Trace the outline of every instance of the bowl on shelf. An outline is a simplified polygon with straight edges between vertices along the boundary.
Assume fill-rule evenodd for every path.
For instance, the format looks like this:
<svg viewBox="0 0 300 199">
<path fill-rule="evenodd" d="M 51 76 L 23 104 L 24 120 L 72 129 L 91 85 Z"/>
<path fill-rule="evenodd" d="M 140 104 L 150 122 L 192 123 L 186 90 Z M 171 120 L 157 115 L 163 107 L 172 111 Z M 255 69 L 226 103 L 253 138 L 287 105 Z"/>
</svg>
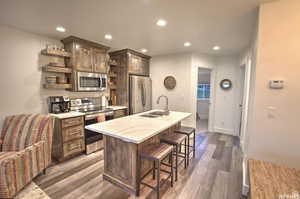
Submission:
<svg viewBox="0 0 300 199">
<path fill-rule="evenodd" d="M 56 84 L 57 82 L 57 76 L 47 76 L 46 78 L 46 82 L 49 84 Z"/>
<path fill-rule="evenodd" d="M 64 76 L 58 76 L 57 79 L 57 83 L 60 84 L 66 84 L 67 82 L 67 78 Z"/>
</svg>

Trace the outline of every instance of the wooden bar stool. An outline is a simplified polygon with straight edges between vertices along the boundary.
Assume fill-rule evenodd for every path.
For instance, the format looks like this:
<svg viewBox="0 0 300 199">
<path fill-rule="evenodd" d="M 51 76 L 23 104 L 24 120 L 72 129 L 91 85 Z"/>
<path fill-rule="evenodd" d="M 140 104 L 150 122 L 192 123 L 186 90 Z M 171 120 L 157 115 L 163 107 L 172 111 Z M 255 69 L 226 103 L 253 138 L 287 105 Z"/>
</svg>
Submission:
<svg viewBox="0 0 300 199">
<path fill-rule="evenodd" d="M 184 168 L 188 167 L 187 166 L 186 160 L 187 158 L 187 150 L 186 135 L 180 134 L 171 133 L 160 138 L 160 141 L 164 143 L 166 143 L 172 145 L 175 150 L 175 171 L 175 181 L 177 181 L 178 175 L 178 166 L 182 164 L 184 161 Z M 181 145 L 184 141 L 185 151 L 186 152 L 182 153 L 179 150 L 179 149 Z M 178 157 L 180 157 L 184 159 L 179 162 L 178 161 Z M 166 163 L 161 163 L 164 164 Z M 173 159 L 172 157 L 171 159 Z"/>
<path fill-rule="evenodd" d="M 193 151 L 193 158 L 195 158 L 195 143 L 196 139 L 195 132 L 195 128 L 182 126 L 180 127 L 174 131 L 175 133 L 180 134 L 186 135 L 188 137 L 187 140 L 187 165 L 189 165 L 190 152 L 191 154 Z M 190 142 L 190 137 L 193 133 L 193 144 L 191 147 Z M 192 151 L 190 151 L 190 148 L 192 148 Z"/>
<path fill-rule="evenodd" d="M 152 144 L 148 146 L 146 146 L 140 154 L 141 158 L 147 159 L 153 161 L 153 168 L 145 174 L 140 178 L 140 184 L 144 185 L 156 191 L 157 193 L 157 199 L 161 198 L 160 197 L 160 187 L 171 178 L 171 187 L 173 187 L 173 160 L 171 160 L 170 164 L 163 164 L 167 166 L 171 169 L 171 171 L 167 171 L 161 168 L 162 161 L 169 156 L 172 157 L 173 155 L 173 147 L 167 144 L 162 143 L 160 144 Z M 155 171 L 157 171 L 157 185 L 154 187 L 150 185 L 143 182 L 142 182 L 145 177 L 152 172 L 153 172 L 153 179 L 155 179 Z M 166 180 L 161 183 L 160 180 L 160 173 L 161 171 L 166 173 L 169 174 Z M 156 163 L 157 167 L 155 165 Z"/>
</svg>

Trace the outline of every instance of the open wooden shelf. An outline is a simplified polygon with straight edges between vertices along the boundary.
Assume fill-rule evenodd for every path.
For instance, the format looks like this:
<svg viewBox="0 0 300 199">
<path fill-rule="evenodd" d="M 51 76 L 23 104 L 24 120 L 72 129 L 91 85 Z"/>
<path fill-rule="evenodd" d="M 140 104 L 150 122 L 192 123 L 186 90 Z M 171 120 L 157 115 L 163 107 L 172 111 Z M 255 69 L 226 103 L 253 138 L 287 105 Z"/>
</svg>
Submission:
<svg viewBox="0 0 300 199">
<path fill-rule="evenodd" d="M 63 67 L 59 67 L 47 65 L 48 66 L 45 66 L 43 67 L 44 71 L 48 72 L 63 73 L 72 73 L 72 69 L 70 68 Z"/>
<path fill-rule="evenodd" d="M 110 66 L 115 67 L 119 67 L 119 65 L 115 64 L 109 64 Z"/>
<path fill-rule="evenodd" d="M 72 88 L 72 84 L 44 84 L 45 89 L 46 88 L 55 89 L 68 89 Z"/>
<path fill-rule="evenodd" d="M 117 89 L 117 86 L 115 85 L 114 85 L 107 86 L 111 89 Z"/>
<path fill-rule="evenodd" d="M 117 75 L 115 74 L 110 74 L 107 76 L 112 77 L 117 77 Z"/>
<path fill-rule="evenodd" d="M 66 58 L 70 58 L 71 57 L 71 53 L 69 52 L 64 51 L 52 50 L 45 49 L 40 52 L 44 55 L 50 56 L 54 56 Z"/>
</svg>

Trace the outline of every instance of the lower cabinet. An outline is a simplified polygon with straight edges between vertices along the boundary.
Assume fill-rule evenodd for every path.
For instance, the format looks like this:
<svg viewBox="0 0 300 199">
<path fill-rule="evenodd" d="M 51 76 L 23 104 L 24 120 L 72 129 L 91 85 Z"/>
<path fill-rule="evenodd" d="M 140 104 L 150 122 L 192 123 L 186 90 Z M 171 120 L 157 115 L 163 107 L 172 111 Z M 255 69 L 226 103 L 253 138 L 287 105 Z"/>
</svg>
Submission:
<svg viewBox="0 0 300 199">
<path fill-rule="evenodd" d="M 114 119 L 121 118 L 121 117 L 125 117 L 127 114 L 127 109 L 121 109 L 119 110 L 115 110 L 114 113 Z"/>
<path fill-rule="evenodd" d="M 52 154 L 53 158 L 59 161 L 62 161 L 85 151 L 84 126 L 84 120 L 83 115 L 79 117 L 60 119 L 56 118 L 55 122 L 55 126 L 53 138 Z"/>
</svg>

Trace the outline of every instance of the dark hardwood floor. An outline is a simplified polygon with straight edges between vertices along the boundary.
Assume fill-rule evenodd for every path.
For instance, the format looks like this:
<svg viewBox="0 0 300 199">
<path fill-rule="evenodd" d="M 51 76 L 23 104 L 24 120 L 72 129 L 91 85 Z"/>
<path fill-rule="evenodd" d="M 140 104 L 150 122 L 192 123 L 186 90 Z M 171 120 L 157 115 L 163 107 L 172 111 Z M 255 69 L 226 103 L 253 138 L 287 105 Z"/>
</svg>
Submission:
<svg viewBox="0 0 300 199">
<path fill-rule="evenodd" d="M 242 156 L 240 151 L 238 138 L 226 135 L 215 133 L 209 133 L 205 134 L 197 134 L 196 141 L 196 159 L 191 159 L 189 167 L 185 169 L 181 166 L 178 180 L 171 189 L 170 183 L 166 183 L 162 188 L 162 199 L 237 199 L 241 198 L 242 180 Z M 102 179 L 103 167 L 103 152 L 101 151 L 93 154 L 80 156 L 68 161 L 55 165 L 49 168 L 46 175 L 41 175 L 35 179 L 35 183 L 53 199 L 78 199 L 82 198 L 95 199 L 120 199 L 137 198 L 124 192 Z M 155 198 L 155 193 L 149 188 L 142 186 L 140 198 Z M 150 175 L 147 181 L 153 183 Z"/>
</svg>

